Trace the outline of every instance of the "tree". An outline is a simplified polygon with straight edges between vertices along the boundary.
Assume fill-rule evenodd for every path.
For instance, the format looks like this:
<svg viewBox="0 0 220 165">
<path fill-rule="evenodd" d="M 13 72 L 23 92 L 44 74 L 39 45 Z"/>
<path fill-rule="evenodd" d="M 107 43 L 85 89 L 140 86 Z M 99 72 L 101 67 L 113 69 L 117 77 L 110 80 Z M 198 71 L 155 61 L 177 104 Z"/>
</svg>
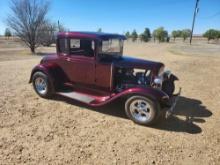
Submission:
<svg viewBox="0 0 220 165">
<path fill-rule="evenodd" d="M 98 32 L 102 32 L 102 29 L 100 28 L 96 31 Z"/>
<path fill-rule="evenodd" d="M 168 35 L 168 32 L 166 30 L 165 31 L 163 27 L 158 27 L 160 28 L 155 29 L 153 33 L 154 39 L 158 39 L 159 42 L 163 42 L 167 39 Z"/>
<path fill-rule="evenodd" d="M 208 42 L 213 39 L 219 39 L 220 37 L 220 31 L 214 29 L 210 29 L 208 30 L 202 35 L 208 39 Z"/>
<path fill-rule="evenodd" d="M 155 29 L 152 34 L 152 36 L 155 43 L 156 40 L 156 33 L 157 33 Z"/>
<path fill-rule="evenodd" d="M 42 25 L 41 30 L 39 36 L 40 34 L 40 43 L 44 46 L 49 46 L 53 43 L 55 43 L 55 34 L 58 30 L 58 28 L 56 24 L 57 23 L 53 23 L 49 21 L 47 21 Z"/>
<path fill-rule="evenodd" d="M 128 30 L 125 34 L 126 38 L 130 38 L 131 36 L 130 37 L 130 32 Z"/>
<path fill-rule="evenodd" d="M 141 41 L 148 42 L 151 37 L 150 30 L 149 28 L 145 28 L 144 32 L 143 32 L 140 36 Z"/>
<path fill-rule="evenodd" d="M 178 36 L 178 32 L 175 30 L 173 31 L 172 32 L 172 36 L 174 39 L 174 43 L 175 41 L 175 40 Z"/>
<path fill-rule="evenodd" d="M 137 32 L 135 31 L 137 30 L 133 30 L 133 31 L 131 35 L 131 37 L 133 42 L 137 40 L 138 36 Z"/>
<path fill-rule="evenodd" d="M 9 36 L 10 38 L 12 36 L 11 32 L 9 28 L 6 28 L 5 31 L 5 38 L 6 36 L 9 40 Z"/>
<path fill-rule="evenodd" d="M 45 22 L 46 16 L 48 12 L 49 7 L 49 3 L 47 1 L 39 0 L 11 0 L 11 7 L 10 5 L 11 13 L 7 19 L 7 23 L 10 28 L 14 30 L 16 35 L 29 47 L 32 53 L 35 53 L 35 49 L 40 45 L 40 34 L 39 36 L 42 27 Z"/>
<path fill-rule="evenodd" d="M 163 35 L 164 36 L 162 41 L 165 42 L 163 41 L 169 42 L 170 39 L 168 35 L 168 31 L 164 30 Z"/>
<path fill-rule="evenodd" d="M 220 30 L 218 30 L 217 40 L 218 39 L 219 41 L 220 37 Z"/>
<path fill-rule="evenodd" d="M 181 37 L 182 33 L 182 31 L 181 30 L 177 30 L 177 37 Z"/>
<path fill-rule="evenodd" d="M 191 32 L 191 30 L 189 29 L 184 29 L 183 31 L 182 29 L 181 35 L 183 39 L 184 42 L 189 36 L 190 38 Z"/>
<path fill-rule="evenodd" d="M 175 40 L 177 37 L 181 37 L 182 30 L 181 32 L 181 30 L 176 30 L 172 31 L 172 36 L 174 39 L 174 43 L 175 41 Z"/>
<path fill-rule="evenodd" d="M 62 23 L 58 22 L 58 32 L 65 32 L 70 30 L 66 28 Z"/>
</svg>

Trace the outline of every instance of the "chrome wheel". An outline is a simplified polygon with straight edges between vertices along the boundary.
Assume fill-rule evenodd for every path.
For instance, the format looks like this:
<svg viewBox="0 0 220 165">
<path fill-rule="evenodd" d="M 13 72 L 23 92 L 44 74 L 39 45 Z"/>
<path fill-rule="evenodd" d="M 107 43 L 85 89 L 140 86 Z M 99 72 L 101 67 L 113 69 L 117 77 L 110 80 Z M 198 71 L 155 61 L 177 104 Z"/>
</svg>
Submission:
<svg viewBox="0 0 220 165">
<path fill-rule="evenodd" d="M 145 100 L 139 99 L 135 99 L 137 100 L 132 101 L 130 105 L 130 110 L 132 117 L 136 119 L 137 121 L 142 122 L 146 122 L 152 118 L 153 113 L 152 106 Z"/>
<path fill-rule="evenodd" d="M 47 93 L 47 87 L 48 89 L 47 84 L 47 83 L 45 79 L 42 77 L 38 77 L 34 80 L 36 81 L 34 82 L 36 90 L 39 94 L 44 95 Z"/>
</svg>

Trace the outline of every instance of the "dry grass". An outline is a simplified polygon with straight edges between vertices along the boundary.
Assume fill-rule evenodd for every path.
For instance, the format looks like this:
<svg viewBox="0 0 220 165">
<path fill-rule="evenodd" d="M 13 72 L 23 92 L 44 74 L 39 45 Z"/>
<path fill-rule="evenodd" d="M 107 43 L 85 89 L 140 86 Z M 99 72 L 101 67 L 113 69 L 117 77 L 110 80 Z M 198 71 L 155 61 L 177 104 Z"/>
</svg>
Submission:
<svg viewBox="0 0 220 165">
<path fill-rule="evenodd" d="M 175 45 L 171 46 L 169 50 L 173 53 L 178 55 L 178 54 L 190 56 L 198 56 L 215 57 L 220 57 L 220 45 L 214 44 L 194 43 L 196 44 L 189 45 L 189 43 L 181 43 L 183 44 L 177 43 L 179 44 L 173 44 Z"/>
<path fill-rule="evenodd" d="M 130 55 L 134 55 L 141 58 L 164 62 L 180 79 L 177 85 L 183 88 L 182 96 L 176 108 L 176 115 L 168 120 L 163 120 L 153 127 L 145 127 L 134 124 L 132 121 L 126 119 L 123 109 L 123 104 L 119 101 L 104 107 L 96 109 L 84 106 L 73 101 L 57 97 L 51 100 L 46 100 L 38 97 L 28 82 L 31 70 L 40 60 L 40 56 L 25 55 L 26 49 L 18 50 L 12 49 L 5 51 L 0 51 L 0 133 L 0 164 L 101 164 L 219 164 L 220 160 L 220 123 L 219 119 L 220 113 L 219 109 L 220 105 L 219 99 L 220 97 L 220 57 L 192 56 L 186 56 L 173 54 L 170 50 L 173 49 L 174 44 L 136 44 L 126 43 L 124 53 Z M 50 51 L 54 51 L 53 47 Z"/>
</svg>

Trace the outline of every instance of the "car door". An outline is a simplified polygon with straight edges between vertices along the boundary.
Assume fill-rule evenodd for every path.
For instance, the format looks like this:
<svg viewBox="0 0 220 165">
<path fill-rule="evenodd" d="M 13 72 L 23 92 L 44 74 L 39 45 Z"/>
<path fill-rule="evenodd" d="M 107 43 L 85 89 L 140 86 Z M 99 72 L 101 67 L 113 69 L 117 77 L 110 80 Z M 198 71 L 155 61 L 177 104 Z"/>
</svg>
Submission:
<svg viewBox="0 0 220 165">
<path fill-rule="evenodd" d="M 95 79 L 95 63 L 94 50 L 94 46 L 92 45 L 94 41 L 90 40 L 80 39 L 71 39 L 71 38 L 65 43 L 69 46 L 65 47 L 68 48 L 68 53 L 64 54 L 62 53 L 60 54 L 61 62 L 62 67 L 68 78 L 70 82 L 75 84 L 82 85 L 90 86 L 94 85 Z"/>
<path fill-rule="evenodd" d="M 96 64 L 96 73 L 95 77 L 96 75 L 95 82 L 96 88 L 104 91 L 109 92 L 112 90 L 113 84 L 113 67 L 112 63 L 106 63 L 99 61 Z"/>
</svg>

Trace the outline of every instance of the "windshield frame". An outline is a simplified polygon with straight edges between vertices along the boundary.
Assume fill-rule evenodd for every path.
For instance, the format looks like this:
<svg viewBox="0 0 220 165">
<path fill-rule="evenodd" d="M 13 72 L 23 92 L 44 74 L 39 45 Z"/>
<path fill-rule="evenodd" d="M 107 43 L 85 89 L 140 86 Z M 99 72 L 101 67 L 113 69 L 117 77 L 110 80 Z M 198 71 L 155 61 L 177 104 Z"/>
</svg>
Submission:
<svg viewBox="0 0 220 165">
<path fill-rule="evenodd" d="M 109 38 L 105 39 L 100 40 L 99 44 L 98 55 L 98 56 L 102 58 L 102 57 L 107 56 L 117 57 L 121 57 L 123 54 L 123 52 L 124 40 L 120 38 Z M 119 51 L 117 51 L 113 52 L 115 51 L 110 52 L 112 51 L 107 52 L 103 51 L 103 41 L 109 41 L 109 45 L 112 49 L 114 47 L 111 47 L 113 42 L 114 42 L 114 40 L 118 41 L 117 49 L 119 49 Z"/>
</svg>

